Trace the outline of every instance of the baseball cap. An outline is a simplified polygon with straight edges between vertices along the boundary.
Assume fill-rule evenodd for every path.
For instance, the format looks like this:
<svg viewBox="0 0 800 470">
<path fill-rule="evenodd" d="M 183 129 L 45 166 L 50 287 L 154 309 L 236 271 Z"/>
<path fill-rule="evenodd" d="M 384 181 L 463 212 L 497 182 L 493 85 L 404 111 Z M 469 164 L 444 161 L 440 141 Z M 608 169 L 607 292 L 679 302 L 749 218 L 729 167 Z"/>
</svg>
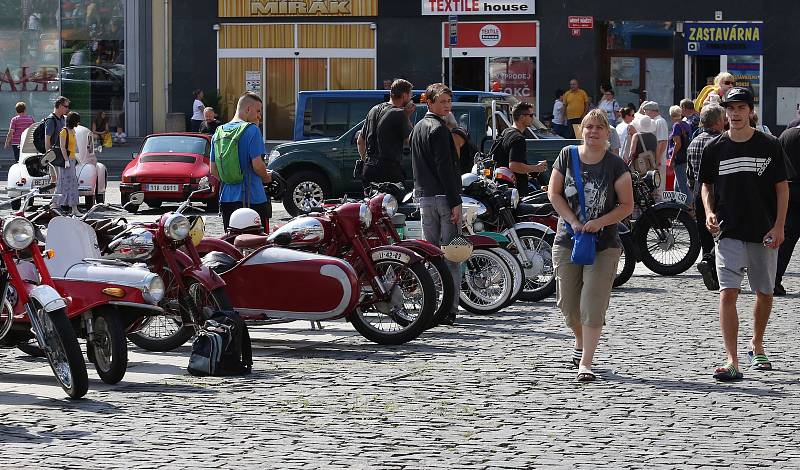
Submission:
<svg viewBox="0 0 800 470">
<path fill-rule="evenodd" d="M 646 110 L 659 111 L 659 106 L 657 102 L 653 101 L 646 101 L 641 104 L 640 110 Z"/>
<path fill-rule="evenodd" d="M 754 104 L 754 96 L 751 90 L 747 88 L 743 87 L 733 87 L 726 93 L 722 101 L 721 100 L 721 104 L 724 108 L 728 104 L 736 102 L 743 102 L 747 103 L 751 108 Z"/>
</svg>

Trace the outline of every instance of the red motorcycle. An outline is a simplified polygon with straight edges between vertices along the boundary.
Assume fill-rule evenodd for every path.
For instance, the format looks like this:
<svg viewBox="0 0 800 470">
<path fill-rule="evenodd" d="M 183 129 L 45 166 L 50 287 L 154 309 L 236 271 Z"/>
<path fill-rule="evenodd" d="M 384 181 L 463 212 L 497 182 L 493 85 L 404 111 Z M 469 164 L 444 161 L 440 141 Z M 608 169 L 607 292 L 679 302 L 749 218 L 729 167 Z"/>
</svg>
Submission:
<svg viewBox="0 0 800 470">
<path fill-rule="evenodd" d="M 8 217 L 0 220 L 0 289 L 2 293 L 2 308 L 0 312 L 0 345 L 14 347 L 35 337 L 48 361 L 59 384 L 70 398 L 82 398 L 88 390 L 88 376 L 84 360 L 74 331 L 67 316 L 67 302 L 55 289 L 38 244 L 36 227 L 29 221 L 20 217 Z M 38 283 L 26 282 L 25 277 L 37 278 Z M 31 271 L 24 277 L 20 270 Z"/>
<path fill-rule="evenodd" d="M 235 259 L 241 256 L 237 251 L 261 250 L 266 245 L 282 246 L 320 255 L 343 259 L 354 268 L 357 275 L 357 293 L 361 295 L 354 306 L 343 314 L 364 337 L 379 344 L 401 344 L 416 338 L 432 323 L 437 297 L 432 277 L 425 267 L 423 258 L 407 247 L 385 245 L 379 246 L 368 238 L 373 222 L 373 210 L 365 203 L 346 203 L 334 209 L 317 212 L 294 219 L 267 236 L 243 235 L 236 237 L 233 246 L 219 239 L 204 240 L 203 250 L 223 252 Z M 226 282 L 232 282 L 243 261 L 238 261 L 222 275 Z M 247 285 L 239 288 L 230 285 L 231 297 L 239 290 L 247 291 Z M 303 301 L 295 295 L 290 298 L 296 304 Z M 316 319 L 293 315 L 294 319 Z M 234 301 L 234 305 L 239 311 L 241 306 Z M 312 291 L 317 295 L 312 284 Z"/>
</svg>

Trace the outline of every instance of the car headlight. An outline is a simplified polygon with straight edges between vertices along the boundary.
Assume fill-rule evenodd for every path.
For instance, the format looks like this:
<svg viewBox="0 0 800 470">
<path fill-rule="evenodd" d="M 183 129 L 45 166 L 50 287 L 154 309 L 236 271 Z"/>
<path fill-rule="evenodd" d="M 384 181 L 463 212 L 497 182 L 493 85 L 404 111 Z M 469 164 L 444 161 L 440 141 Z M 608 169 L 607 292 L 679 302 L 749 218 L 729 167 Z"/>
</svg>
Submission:
<svg viewBox="0 0 800 470">
<path fill-rule="evenodd" d="M 146 276 L 144 283 L 146 287 L 143 290 L 143 297 L 145 301 L 154 305 L 161 301 L 164 295 L 165 286 L 161 277 L 155 273 L 151 273 Z"/>
<path fill-rule="evenodd" d="M 273 161 L 279 157 L 280 157 L 281 153 L 277 150 L 273 150 L 269 153 L 268 160 L 268 165 L 273 163 Z"/>
<path fill-rule="evenodd" d="M 509 191 L 509 198 L 511 206 L 515 209 L 518 205 L 520 201 L 519 191 L 515 188 L 511 188 Z"/>
<path fill-rule="evenodd" d="M 171 239 L 177 241 L 184 240 L 189 234 L 191 227 L 191 225 L 187 217 L 182 214 L 174 213 L 169 215 L 165 222 L 164 227 L 165 234 Z"/>
<path fill-rule="evenodd" d="M 398 206 L 398 202 L 396 198 L 389 194 L 385 194 L 382 203 L 382 207 L 387 216 L 392 217 L 397 213 Z"/>
<path fill-rule="evenodd" d="M 362 203 L 359 210 L 359 219 L 364 227 L 370 227 L 372 220 L 372 213 L 367 205 Z"/>
<path fill-rule="evenodd" d="M 6 244 L 11 248 L 15 250 L 22 250 L 26 248 L 32 243 L 35 238 L 35 230 L 33 224 L 27 219 L 20 217 L 13 217 L 5 221 L 3 228 L 3 238 Z"/>
</svg>

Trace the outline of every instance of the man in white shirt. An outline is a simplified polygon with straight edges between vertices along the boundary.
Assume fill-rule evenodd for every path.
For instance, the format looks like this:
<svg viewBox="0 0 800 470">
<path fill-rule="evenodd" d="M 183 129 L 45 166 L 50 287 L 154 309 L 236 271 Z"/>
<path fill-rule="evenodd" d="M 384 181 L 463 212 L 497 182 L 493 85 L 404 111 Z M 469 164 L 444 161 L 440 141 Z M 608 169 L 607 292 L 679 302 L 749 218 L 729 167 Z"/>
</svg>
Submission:
<svg viewBox="0 0 800 470">
<path fill-rule="evenodd" d="M 656 126 L 655 134 L 658 142 L 656 152 L 656 156 L 658 160 L 659 170 L 661 177 L 660 185 L 655 198 L 660 201 L 666 184 L 666 170 L 667 150 L 670 131 L 670 127 L 666 120 L 660 116 L 659 108 L 659 104 L 653 101 L 645 101 L 640 108 L 640 112 L 650 117 L 654 122 Z"/>
</svg>

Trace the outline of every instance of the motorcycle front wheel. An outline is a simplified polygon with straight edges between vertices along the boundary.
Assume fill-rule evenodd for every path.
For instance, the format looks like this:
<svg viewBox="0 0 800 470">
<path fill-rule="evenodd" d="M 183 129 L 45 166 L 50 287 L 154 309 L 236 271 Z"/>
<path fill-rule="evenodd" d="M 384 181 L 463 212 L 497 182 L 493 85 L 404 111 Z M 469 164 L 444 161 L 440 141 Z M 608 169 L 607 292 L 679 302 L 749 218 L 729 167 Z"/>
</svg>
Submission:
<svg viewBox="0 0 800 470">
<path fill-rule="evenodd" d="M 431 326 L 438 324 L 443 318 L 449 314 L 454 302 L 454 285 L 451 272 L 447 264 L 442 256 L 436 256 L 426 260 L 426 265 L 427 269 L 431 275 L 436 293 L 436 309 Z"/>
<path fill-rule="evenodd" d="M 626 234 L 620 234 L 620 239 L 622 243 L 622 254 L 617 266 L 616 276 L 613 283 L 613 287 L 619 287 L 625 284 L 631 277 L 635 269 L 636 261 L 635 249 L 634 242 L 630 233 Z"/>
<path fill-rule="evenodd" d="M 81 350 L 76 335 L 64 309 L 59 309 L 52 312 L 46 312 L 38 302 L 32 299 L 33 309 L 33 314 L 37 316 L 42 329 L 41 334 L 36 333 L 37 340 L 45 354 L 59 384 L 69 397 L 75 399 L 83 397 L 88 392 L 88 374 Z"/>
<path fill-rule="evenodd" d="M 649 269 L 658 275 L 671 276 L 681 274 L 690 268 L 698 258 L 701 248 L 699 233 L 696 222 L 687 212 L 672 208 L 663 208 L 654 212 L 652 219 L 643 215 L 635 223 L 636 243 L 640 251 L 643 264 Z"/>
<path fill-rule="evenodd" d="M 554 242 L 554 234 L 531 228 L 517 229 L 517 234 L 522 244 L 531 266 L 525 268 L 525 284 L 519 299 L 526 301 L 540 301 L 551 296 L 555 293 L 556 283 L 554 267 L 552 257 L 552 249 Z"/>
<path fill-rule="evenodd" d="M 469 312 L 480 314 L 490 314 L 498 312 L 506 305 L 513 292 L 513 274 L 503 257 L 489 249 L 483 248 L 475 248 L 470 258 L 464 263 L 466 268 L 462 280 L 460 296 L 460 305 Z"/>
<path fill-rule="evenodd" d="M 101 313 L 94 316 L 93 321 L 93 334 L 87 345 L 87 354 L 95 366 L 97 372 L 102 381 L 108 384 L 115 384 L 121 381 L 126 372 L 128 361 L 128 353 L 124 327 L 118 316 L 113 313 Z"/>
<path fill-rule="evenodd" d="M 211 312 L 218 310 L 230 310 L 231 304 L 223 288 L 218 288 L 210 291 L 194 278 L 187 281 L 186 293 L 179 295 L 178 304 L 180 311 L 172 315 L 158 315 L 149 318 L 138 331 L 129 334 L 128 339 L 136 345 L 147 350 L 157 352 L 164 352 L 174 350 L 187 342 L 196 333 L 196 327 L 192 325 L 184 325 L 182 318 L 189 317 L 198 318 L 199 323 Z"/>
<path fill-rule="evenodd" d="M 362 278 L 362 301 L 348 317 L 356 330 L 369 340 L 382 345 L 396 345 L 403 344 L 416 338 L 431 325 L 435 311 L 437 295 L 431 275 L 422 263 L 408 265 L 396 260 L 384 259 L 373 262 L 379 277 L 387 288 L 392 288 L 389 302 L 375 302 L 372 284 Z"/>
</svg>

